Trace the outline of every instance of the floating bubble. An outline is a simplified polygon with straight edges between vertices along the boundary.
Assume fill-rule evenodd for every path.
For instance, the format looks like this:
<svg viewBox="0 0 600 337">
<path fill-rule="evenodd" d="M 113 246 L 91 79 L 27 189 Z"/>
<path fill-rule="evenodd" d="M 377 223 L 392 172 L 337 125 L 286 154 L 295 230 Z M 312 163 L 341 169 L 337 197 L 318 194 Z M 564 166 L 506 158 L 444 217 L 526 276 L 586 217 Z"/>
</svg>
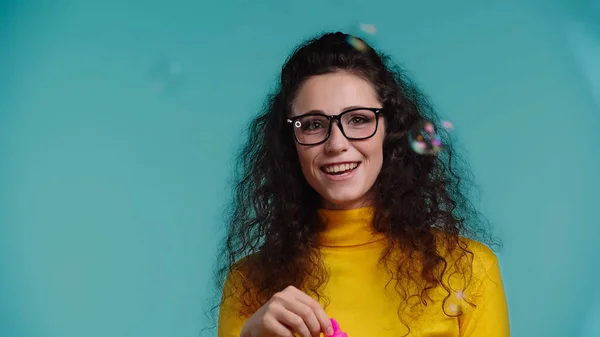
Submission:
<svg viewBox="0 0 600 337">
<path fill-rule="evenodd" d="M 441 136 L 438 133 L 433 123 L 428 121 L 421 121 L 413 126 L 409 131 L 409 141 L 411 147 L 415 153 L 423 155 L 435 155 L 441 151 L 445 146 L 442 142 Z M 442 122 L 442 127 L 447 130 L 450 130 L 454 128 L 451 122 L 446 121 Z"/>
<path fill-rule="evenodd" d="M 449 314 L 454 315 L 456 315 L 460 313 L 461 309 L 459 305 L 455 304 L 451 304 L 448 306 L 448 310 Z"/>
<path fill-rule="evenodd" d="M 364 32 L 372 35 L 376 34 L 377 30 L 377 29 L 374 25 L 370 24 L 365 24 L 361 23 L 360 25 L 360 29 Z"/>
<path fill-rule="evenodd" d="M 455 294 L 457 298 L 462 300 L 465 299 L 465 295 L 463 291 L 457 291 Z"/>
<path fill-rule="evenodd" d="M 454 126 L 452 122 L 448 121 L 442 121 L 441 124 L 442 122 L 442 127 L 448 130 L 453 130 L 454 128 Z"/>
<path fill-rule="evenodd" d="M 168 91 L 172 91 L 180 87 L 183 81 L 183 68 L 180 62 L 166 59 L 162 59 L 150 67 L 150 77 L 152 89 L 156 92 L 162 93 Z"/>
<path fill-rule="evenodd" d="M 347 43 L 349 44 L 357 50 L 361 52 L 365 52 L 367 49 L 367 44 L 362 40 L 354 36 L 350 35 L 348 35 L 346 39 Z"/>
</svg>

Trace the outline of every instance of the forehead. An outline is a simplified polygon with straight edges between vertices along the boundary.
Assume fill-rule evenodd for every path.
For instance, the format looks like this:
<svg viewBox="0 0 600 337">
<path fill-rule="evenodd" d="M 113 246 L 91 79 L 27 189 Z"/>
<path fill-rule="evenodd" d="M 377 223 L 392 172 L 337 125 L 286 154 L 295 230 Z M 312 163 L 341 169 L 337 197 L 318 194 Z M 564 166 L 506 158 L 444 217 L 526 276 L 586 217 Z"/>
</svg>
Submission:
<svg viewBox="0 0 600 337">
<path fill-rule="evenodd" d="M 349 107 L 357 106 L 372 107 L 376 107 L 380 104 L 375 90 L 372 84 L 363 78 L 347 72 L 335 72 L 311 77 L 302 84 L 293 103 L 291 112 L 292 116 L 296 116 L 310 112 L 320 112 L 331 115 L 338 114 Z"/>
</svg>

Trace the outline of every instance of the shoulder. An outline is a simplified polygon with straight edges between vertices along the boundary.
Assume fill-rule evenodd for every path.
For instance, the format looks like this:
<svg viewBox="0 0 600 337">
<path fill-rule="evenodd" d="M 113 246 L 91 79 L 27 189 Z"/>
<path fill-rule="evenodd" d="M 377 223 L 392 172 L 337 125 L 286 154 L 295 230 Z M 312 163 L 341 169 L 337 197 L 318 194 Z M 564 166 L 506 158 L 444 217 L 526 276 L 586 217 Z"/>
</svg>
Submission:
<svg viewBox="0 0 600 337">
<path fill-rule="evenodd" d="M 474 301 L 481 304 L 486 301 L 490 294 L 494 294 L 499 290 L 503 291 L 499 264 L 497 256 L 489 247 L 482 243 L 471 239 L 460 237 L 461 248 L 466 252 L 467 259 L 466 260 L 467 264 L 470 262 L 470 268 L 467 266 L 467 275 L 469 275 L 470 283 L 467 287 L 467 293 L 473 296 Z"/>
<path fill-rule="evenodd" d="M 246 256 L 229 267 L 229 270 L 225 278 L 222 283 L 223 287 L 221 297 L 221 306 L 220 310 L 228 315 L 239 316 L 247 316 L 251 314 L 248 300 L 255 294 L 249 282 L 247 273 L 248 267 L 248 262 L 251 258 L 250 256 Z"/>
<path fill-rule="evenodd" d="M 473 256 L 473 266 L 481 268 L 485 271 L 495 267 L 498 263 L 498 259 L 495 253 L 487 246 L 475 240 L 470 239 L 461 237 L 459 241 L 463 243 L 466 250 L 471 252 Z"/>
<path fill-rule="evenodd" d="M 224 282 L 223 289 L 219 311 L 218 328 L 218 336 L 240 336 L 242 328 L 247 318 L 251 316 L 253 312 L 246 302 L 245 299 L 247 284 L 246 275 L 248 256 L 241 259 L 229 267 L 229 271 Z"/>
<path fill-rule="evenodd" d="M 257 295 L 255 286 L 257 273 L 255 272 L 261 263 L 259 259 L 260 252 L 252 253 L 241 258 L 231 265 L 229 267 L 226 273 L 220 274 L 225 276 L 223 282 L 223 296 L 225 297 L 229 296 L 238 297 L 252 297 Z"/>
<path fill-rule="evenodd" d="M 241 286 L 246 279 L 248 269 L 253 255 L 249 255 L 240 259 L 231 266 L 229 268 L 226 278 L 224 286 L 224 291 L 236 292 L 237 288 Z"/>
<path fill-rule="evenodd" d="M 438 254 L 445 259 L 445 264 L 447 268 L 444 272 L 443 279 L 446 285 L 452 289 L 462 289 L 463 294 L 472 304 L 480 305 L 486 302 L 492 297 L 503 293 L 503 288 L 498 259 L 494 251 L 484 244 L 473 239 L 462 237 L 457 238 L 447 234 L 441 233 L 437 233 L 436 239 Z M 442 292 L 445 297 L 446 293 Z"/>
<path fill-rule="evenodd" d="M 454 237 L 437 230 L 434 234 L 436 238 L 438 253 L 444 257 L 449 266 L 459 266 L 466 267 L 471 271 L 473 276 L 478 276 L 483 277 L 490 271 L 498 268 L 498 259 L 494 251 L 484 244 L 472 239 L 464 237 Z"/>
</svg>

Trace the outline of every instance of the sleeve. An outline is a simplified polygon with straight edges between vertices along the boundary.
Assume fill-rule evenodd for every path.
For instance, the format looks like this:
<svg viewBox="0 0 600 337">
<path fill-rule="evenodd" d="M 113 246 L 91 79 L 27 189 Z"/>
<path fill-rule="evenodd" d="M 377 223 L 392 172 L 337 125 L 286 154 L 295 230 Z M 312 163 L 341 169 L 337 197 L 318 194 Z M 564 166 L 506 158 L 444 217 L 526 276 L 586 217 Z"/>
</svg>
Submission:
<svg viewBox="0 0 600 337">
<path fill-rule="evenodd" d="M 243 326 L 248 317 L 245 317 L 240 314 L 241 302 L 239 295 L 239 287 L 235 285 L 240 283 L 235 281 L 236 279 L 231 273 L 227 279 L 224 286 L 221 304 L 219 309 L 218 328 L 218 337 L 239 337 Z"/>
<path fill-rule="evenodd" d="M 467 311 L 460 319 L 460 337 L 510 337 L 509 319 L 506 299 L 497 258 L 491 250 L 485 248 L 480 253 L 480 258 L 484 260 L 482 264 L 488 267 L 482 268 L 478 295 L 477 307 L 472 310 Z"/>
</svg>

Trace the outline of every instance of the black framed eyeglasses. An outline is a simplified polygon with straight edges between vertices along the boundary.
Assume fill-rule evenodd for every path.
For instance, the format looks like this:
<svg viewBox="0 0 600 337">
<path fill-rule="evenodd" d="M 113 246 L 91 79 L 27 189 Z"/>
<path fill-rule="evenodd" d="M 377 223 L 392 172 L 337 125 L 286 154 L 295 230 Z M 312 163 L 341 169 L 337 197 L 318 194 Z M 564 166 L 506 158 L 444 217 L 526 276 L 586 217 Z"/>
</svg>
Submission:
<svg viewBox="0 0 600 337">
<path fill-rule="evenodd" d="M 287 119 L 287 123 L 292 125 L 294 137 L 297 143 L 301 145 L 316 145 L 326 142 L 331 133 L 332 121 L 336 121 L 343 135 L 349 140 L 363 140 L 373 137 L 377 131 L 379 119 L 379 117 L 383 112 L 383 108 L 368 108 L 362 107 L 347 110 L 337 115 L 327 115 L 320 113 L 308 113 L 303 115 L 292 117 Z"/>
</svg>

